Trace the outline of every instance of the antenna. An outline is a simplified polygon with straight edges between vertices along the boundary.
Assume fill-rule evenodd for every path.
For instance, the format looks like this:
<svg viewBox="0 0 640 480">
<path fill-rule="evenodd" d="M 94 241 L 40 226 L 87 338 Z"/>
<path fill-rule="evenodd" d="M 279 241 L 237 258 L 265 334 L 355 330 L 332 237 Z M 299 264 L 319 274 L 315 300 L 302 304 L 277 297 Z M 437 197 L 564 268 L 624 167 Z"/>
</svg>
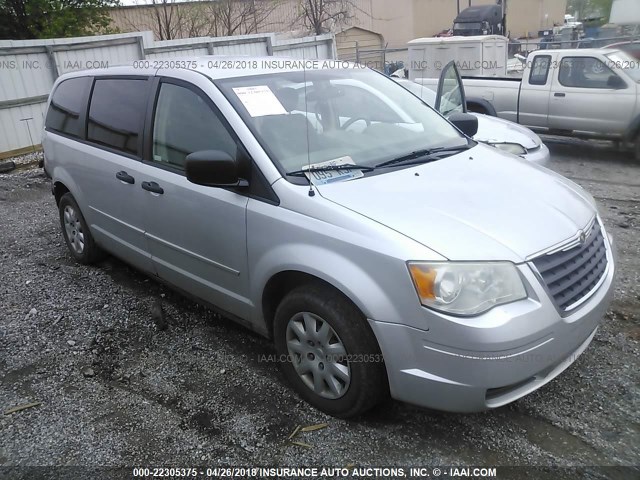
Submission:
<svg viewBox="0 0 640 480">
<path fill-rule="evenodd" d="M 424 72 L 426 65 L 426 45 L 423 51 L 421 66 L 422 67 L 420 71 L 421 72 L 420 83 L 421 88 L 420 92 L 420 96 L 421 100 L 423 99 L 424 85 Z"/>
<path fill-rule="evenodd" d="M 305 113 L 305 126 L 307 146 L 307 158 L 309 181 L 309 190 L 308 195 L 311 197 L 315 196 L 315 192 L 313 189 L 313 185 L 312 180 L 313 176 L 311 170 L 310 149 L 310 145 L 309 141 L 310 137 L 309 132 L 309 127 L 310 123 L 308 117 L 308 109 L 307 90 L 306 67 L 306 62 L 304 53 L 304 49 L 302 50 L 303 64 L 303 79 L 304 91 Z"/>
</svg>

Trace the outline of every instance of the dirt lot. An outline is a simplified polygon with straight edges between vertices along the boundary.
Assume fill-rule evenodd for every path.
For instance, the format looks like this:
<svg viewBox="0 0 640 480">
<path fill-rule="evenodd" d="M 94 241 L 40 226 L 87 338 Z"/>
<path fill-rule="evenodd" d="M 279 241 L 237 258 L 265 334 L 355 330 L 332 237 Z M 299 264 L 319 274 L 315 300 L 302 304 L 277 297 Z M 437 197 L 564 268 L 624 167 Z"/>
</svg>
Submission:
<svg viewBox="0 0 640 480">
<path fill-rule="evenodd" d="M 35 401 L 41 405 L 0 417 L 0 465 L 210 465 L 221 464 L 336 465 L 513 465 L 580 466 L 599 465 L 638 466 L 640 458 L 640 165 L 602 148 L 567 142 L 551 145 L 553 156 L 551 168 L 585 186 L 599 201 L 601 215 L 617 243 L 619 257 L 616 298 L 592 345 L 568 371 L 539 391 L 497 411 L 471 415 L 438 413 L 390 401 L 358 422 L 339 421 L 309 408 L 286 387 L 275 365 L 259 360 L 272 352 L 269 342 L 185 299 L 112 258 L 93 268 L 74 264 L 63 243 L 49 182 L 38 168 L 0 176 L 0 411 Z M 327 422 L 329 427 L 298 436 L 312 448 L 288 444 L 287 437 L 297 426 Z M 637 478 L 638 471 L 625 470 L 616 472 L 599 471 L 592 474 L 615 478 Z M 158 300 L 164 305 L 164 321 L 153 312 Z"/>
</svg>

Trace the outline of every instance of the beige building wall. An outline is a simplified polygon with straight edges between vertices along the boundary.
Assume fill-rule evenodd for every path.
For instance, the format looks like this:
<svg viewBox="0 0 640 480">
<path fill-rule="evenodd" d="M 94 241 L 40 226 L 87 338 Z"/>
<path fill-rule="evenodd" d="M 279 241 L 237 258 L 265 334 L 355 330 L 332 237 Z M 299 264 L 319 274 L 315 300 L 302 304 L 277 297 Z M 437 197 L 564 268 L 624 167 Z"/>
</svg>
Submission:
<svg viewBox="0 0 640 480">
<path fill-rule="evenodd" d="M 333 32 L 339 32 L 351 26 L 379 33 L 390 48 L 402 48 L 412 39 L 432 36 L 444 29 L 450 28 L 457 13 L 457 0 L 353 0 L 355 8 L 348 25 L 334 25 Z M 508 28 L 513 38 L 536 35 L 539 30 L 563 23 L 567 0 L 507 0 L 508 12 Z M 303 25 L 298 19 L 299 0 L 256 0 L 256 2 L 271 5 L 272 10 L 265 20 L 259 25 L 257 31 L 243 31 L 237 33 L 294 32 L 297 36 L 308 34 Z M 157 24 L 152 7 L 125 8 L 112 9 L 111 14 L 115 26 L 123 32 L 142 30 L 153 30 L 158 39 Z M 197 32 L 191 32 L 182 27 L 177 38 L 197 36 Z M 472 5 L 493 4 L 496 0 L 472 0 Z M 191 3 L 173 4 L 178 9 L 193 8 Z M 468 0 L 459 0 L 461 11 L 468 6 Z M 181 14 L 173 12 L 174 18 L 181 18 Z M 200 35 L 211 35 L 207 31 Z"/>
<path fill-rule="evenodd" d="M 132 7 L 120 7 L 111 9 L 109 13 L 112 21 L 111 26 L 112 27 L 123 33 L 137 31 L 143 31 L 147 30 L 154 31 L 155 39 L 160 40 L 155 30 L 156 24 L 153 7 L 141 6 Z"/>
<path fill-rule="evenodd" d="M 564 21 L 564 16 L 566 12 L 567 0 L 509 0 L 508 5 L 508 10 L 507 27 L 511 32 L 512 37 L 523 37 L 529 34 L 535 36 L 541 30 L 553 27 L 554 25 L 562 25 Z"/>
</svg>

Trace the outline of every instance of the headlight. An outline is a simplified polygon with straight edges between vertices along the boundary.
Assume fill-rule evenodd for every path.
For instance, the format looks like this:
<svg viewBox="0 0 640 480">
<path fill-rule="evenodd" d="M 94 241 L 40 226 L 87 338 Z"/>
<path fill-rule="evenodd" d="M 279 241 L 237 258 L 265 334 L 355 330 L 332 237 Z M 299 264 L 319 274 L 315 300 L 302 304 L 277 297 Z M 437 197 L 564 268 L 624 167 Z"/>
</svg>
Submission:
<svg viewBox="0 0 640 480">
<path fill-rule="evenodd" d="M 489 143 L 489 145 L 512 154 L 520 156 L 524 155 L 528 152 L 524 147 L 519 144 L 515 143 Z"/>
<path fill-rule="evenodd" d="M 480 314 L 496 306 L 522 299 L 527 297 L 525 288 L 516 267 L 511 262 L 475 263 L 454 263 L 408 262 L 409 270 L 422 305 L 437 310 L 463 316 L 471 316 Z"/>
</svg>

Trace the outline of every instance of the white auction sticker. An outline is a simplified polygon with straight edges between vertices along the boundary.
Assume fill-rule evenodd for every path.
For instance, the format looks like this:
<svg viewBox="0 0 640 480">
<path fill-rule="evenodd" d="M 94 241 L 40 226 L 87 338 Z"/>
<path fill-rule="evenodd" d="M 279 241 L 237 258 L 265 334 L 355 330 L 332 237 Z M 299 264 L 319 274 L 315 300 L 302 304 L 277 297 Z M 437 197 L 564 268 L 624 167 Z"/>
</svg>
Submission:
<svg viewBox="0 0 640 480">
<path fill-rule="evenodd" d="M 278 99 L 268 86 L 251 86 L 247 87 L 235 87 L 232 89 L 252 117 L 258 117 L 270 115 L 282 115 L 288 113 Z"/>
<path fill-rule="evenodd" d="M 322 167 L 355 165 L 352 158 L 348 156 L 344 156 L 339 158 L 303 167 L 302 169 L 305 173 L 306 177 L 315 185 L 324 185 L 338 181 L 345 181 L 363 177 L 364 175 L 362 171 L 357 169 L 352 169 L 346 168 L 338 170 L 323 170 Z"/>
</svg>

